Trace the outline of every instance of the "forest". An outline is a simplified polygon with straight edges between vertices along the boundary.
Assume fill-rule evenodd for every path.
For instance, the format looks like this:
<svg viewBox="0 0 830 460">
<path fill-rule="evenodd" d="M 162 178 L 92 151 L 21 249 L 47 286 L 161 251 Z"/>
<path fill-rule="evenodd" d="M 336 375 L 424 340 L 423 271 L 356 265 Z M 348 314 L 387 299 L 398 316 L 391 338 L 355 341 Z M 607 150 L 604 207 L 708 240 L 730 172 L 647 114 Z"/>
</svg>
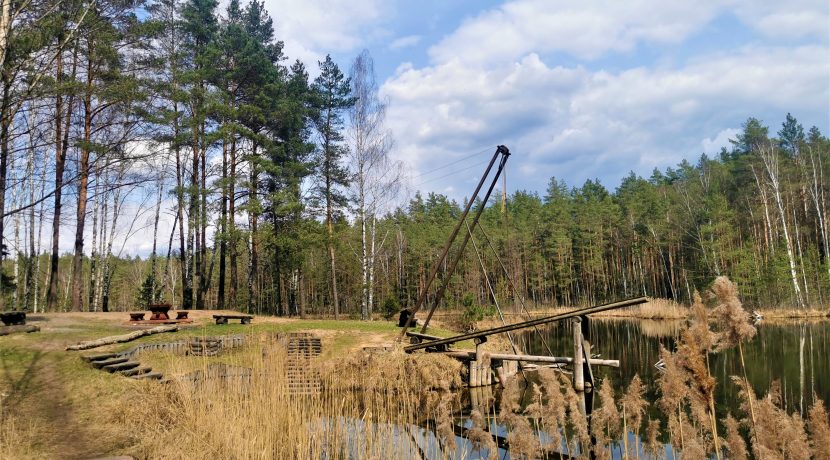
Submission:
<svg viewBox="0 0 830 460">
<path fill-rule="evenodd" d="M 313 79 L 305 63 L 287 57 L 263 2 L 233 0 L 221 10 L 216 0 L 96 1 L 4 0 L 0 28 L 1 101 L 0 106 L 0 232 L 3 236 L 0 308 L 40 311 L 122 311 L 166 301 L 187 309 L 230 309 L 280 315 L 329 315 L 367 319 L 413 305 L 464 204 L 440 194 L 413 192 L 403 164 L 393 161 L 394 139 L 385 122 L 386 102 L 379 95 L 371 54 L 364 50 L 343 70 L 329 57 L 315 64 Z M 551 178 L 546 192 L 518 191 L 491 199 L 458 268 L 449 280 L 445 302 L 450 308 L 470 300 L 484 306 L 494 301 L 537 308 L 588 304 L 642 295 L 688 302 L 716 276 L 727 275 L 738 284 L 745 304 L 752 307 L 827 308 L 830 298 L 830 248 L 828 244 L 830 141 L 816 126 L 806 129 L 788 113 L 777 127 L 749 117 L 728 149 L 642 177 L 631 172 L 613 191 L 597 180 L 571 185 L 566 178 Z M 125 242 L 141 238 L 149 243 L 146 257 L 124 254 Z M 72 252 L 61 253 L 61 239 L 74 241 Z M 162 219 L 173 220 L 170 231 L 160 231 Z M 442 265 L 438 279 L 450 276 Z"/>
</svg>

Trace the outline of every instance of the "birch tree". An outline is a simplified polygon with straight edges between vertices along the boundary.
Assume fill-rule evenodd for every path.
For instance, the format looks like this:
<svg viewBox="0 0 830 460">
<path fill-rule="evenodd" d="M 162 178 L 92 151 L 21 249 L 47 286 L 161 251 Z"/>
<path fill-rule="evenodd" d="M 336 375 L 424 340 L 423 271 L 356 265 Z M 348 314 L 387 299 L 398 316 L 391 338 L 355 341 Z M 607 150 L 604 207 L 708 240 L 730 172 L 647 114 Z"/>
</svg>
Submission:
<svg viewBox="0 0 830 460">
<path fill-rule="evenodd" d="M 773 199 L 779 214 L 788 260 L 791 279 L 793 286 L 794 298 L 797 307 L 804 308 L 805 304 L 801 288 L 798 279 L 794 251 L 788 228 L 783 195 L 781 184 L 779 153 L 772 143 L 769 141 L 756 146 L 758 156 L 761 158 L 766 175 L 766 180 L 771 190 Z"/>
<path fill-rule="evenodd" d="M 378 251 L 383 245 L 384 237 L 379 243 L 378 239 L 377 216 L 396 196 L 400 187 L 401 169 L 399 165 L 391 161 L 388 155 L 393 145 L 391 133 L 385 126 L 386 103 L 379 98 L 372 58 L 366 49 L 354 61 L 350 71 L 352 94 L 355 102 L 349 112 L 350 118 L 349 134 L 350 138 L 352 174 L 352 200 L 355 210 L 357 222 L 360 228 L 361 296 L 361 319 L 370 321 L 373 308 L 375 262 Z"/>
</svg>

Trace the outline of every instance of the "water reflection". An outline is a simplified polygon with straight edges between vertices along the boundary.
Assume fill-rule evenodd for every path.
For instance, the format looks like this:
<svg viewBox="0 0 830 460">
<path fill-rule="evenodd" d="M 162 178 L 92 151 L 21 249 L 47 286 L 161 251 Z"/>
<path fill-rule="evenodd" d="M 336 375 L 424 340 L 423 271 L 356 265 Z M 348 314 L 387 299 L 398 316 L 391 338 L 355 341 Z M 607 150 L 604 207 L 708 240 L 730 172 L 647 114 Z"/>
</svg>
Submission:
<svg viewBox="0 0 830 460">
<path fill-rule="evenodd" d="M 827 357 L 830 350 L 830 321 L 789 324 L 762 323 L 758 325 L 758 333 L 752 341 L 743 346 L 749 380 L 759 397 L 765 394 L 773 380 L 780 380 L 783 396 L 787 409 L 804 413 L 812 403 L 814 394 L 826 401 L 830 401 L 830 361 Z M 630 320 L 595 320 L 591 321 L 591 338 L 595 352 L 608 359 L 620 359 L 620 369 L 600 368 L 593 371 L 601 377 L 611 379 L 617 389 L 627 386 L 635 374 L 639 374 L 644 382 L 653 382 L 659 372 L 654 366 L 658 359 L 660 345 L 674 351 L 675 342 L 683 323 L 678 321 Z M 718 418 L 724 417 L 728 411 L 735 414 L 739 406 L 738 389 L 730 380 L 730 376 L 741 374 L 740 359 L 736 348 L 710 356 L 711 374 L 717 378 L 716 399 Z M 562 321 L 542 330 L 542 334 L 554 353 L 558 355 L 568 356 L 573 354 L 571 323 Z M 530 354 L 545 354 L 545 348 L 540 337 L 531 331 L 517 334 L 524 350 Z M 658 396 L 654 384 L 649 386 L 647 397 L 653 403 Z"/>
</svg>

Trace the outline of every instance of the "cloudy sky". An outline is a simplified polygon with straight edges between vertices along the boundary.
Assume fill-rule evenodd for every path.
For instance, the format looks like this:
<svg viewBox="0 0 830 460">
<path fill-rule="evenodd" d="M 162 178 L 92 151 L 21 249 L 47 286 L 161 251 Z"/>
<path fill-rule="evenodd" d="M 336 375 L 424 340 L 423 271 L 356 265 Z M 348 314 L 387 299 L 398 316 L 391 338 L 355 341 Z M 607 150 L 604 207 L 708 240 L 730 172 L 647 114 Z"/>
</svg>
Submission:
<svg viewBox="0 0 830 460">
<path fill-rule="evenodd" d="M 630 170 L 647 177 L 655 167 L 664 169 L 686 159 L 693 161 L 702 153 L 718 153 L 749 116 L 758 117 L 776 132 L 789 111 L 807 128 L 816 125 L 826 134 L 830 131 L 830 5 L 828 0 L 771 1 L 767 0 L 697 1 L 629 0 L 586 1 L 532 0 L 497 1 L 426 0 L 264 0 L 290 60 L 301 59 L 313 74 L 317 62 L 329 52 L 345 71 L 359 51 L 367 48 L 374 58 L 382 96 L 388 99 L 388 124 L 395 138 L 394 158 L 404 162 L 409 171 L 408 190 L 399 199 L 404 203 L 414 190 L 442 192 L 460 201 L 470 194 L 495 146 L 505 144 L 513 151 L 508 166 L 507 188 L 544 192 L 552 175 L 576 187 L 597 177 L 612 191 Z M 142 207 L 136 198 L 124 214 L 140 217 L 120 223 L 115 252 L 148 255 L 152 244 L 151 195 Z M 72 250 L 73 225 L 62 227 L 61 249 Z M 159 234 L 169 236 L 173 215 L 163 215 Z"/>
<path fill-rule="evenodd" d="M 411 185 L 421 190 L 443 192 L 459 198 L 470 192 L 496 144 L 506 144 L 513 153 L 508 166 L 508 188 L 535 190 L 543 194 L 551 175 L 578 186 L 587 179 L 598 178 L 612 190 L 630 170 L 645 176 L 686 159 L 695 160 L 702 152 L 717 153 L 750 115 L 762 119 L 775 133 L 789 111 L 807 128 L 816 124 L 826 135 L 830 121 L 830 3 L 826 0 L 776 1 L 756 0 L 673 2 L 641 0 L 582 1 L 536 0 L 495 1 L 265 0 L 289 57 L 302 59 L 310 68 L 328 52 L 346 70 L 359 50 L 368 49 L 374 58 L 382 95 L 389 101 L 388 123 L 396 140 L 393 156 L 411 167 Z"/>
</svg>

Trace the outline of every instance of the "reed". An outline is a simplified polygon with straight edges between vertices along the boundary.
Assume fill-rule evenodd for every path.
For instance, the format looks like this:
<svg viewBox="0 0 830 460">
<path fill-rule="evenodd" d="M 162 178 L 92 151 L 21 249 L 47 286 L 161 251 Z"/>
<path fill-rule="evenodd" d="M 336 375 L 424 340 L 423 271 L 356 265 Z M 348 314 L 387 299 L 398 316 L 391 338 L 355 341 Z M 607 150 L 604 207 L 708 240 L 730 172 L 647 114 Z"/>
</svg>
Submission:
<svg viewBox="0 0 830 460">
<path fill-rule="evenodd" d="M 457 361 L 439 356 L 422 356 L 427 361 L 422 368 L 413 363 L 417 358 L 398 352 L 387 354 L 380 360 L 370 354 L 332 362 L 308 361 L 303 371 L 305 378 L 313 380 L 318 374 L 323 389 L 305 394 L 293 390 L 286 374 L 287 355 L 281 347 L 272 347 L 264 354 L 255 349 L 240 353 L 228 361 L 251 368 L 250 379 L 209 379 L 195 384 L 176 379 L 167 385 L 147 384 L 137 389 L 147 401 L 160 397 L 168 403 L 154 405 L 136 404 L 128 420 L 141 435 L 133 449 L 142 458 L 410 458 L 424 453 L 415 439 L 421 439 L 419 427 L 436 426 L 444 444 L 427 445 L 428 455 L 441 457 L 452 451 L 455 438 L 451 426 L 451 415 L 461 404 L 450 390 L 457 382 L 460 371 Z M 186 367 L 185 358 L 177 356 L 170 364 L 171 369 Z M 203 370 L 209 369 L 205 358 Z M 431 374 L 429 369 L 442 371 Z"/>
<path fill-rule="evenodd" d="M 639 459 L 639 445 L 638 443 L 641 425 L 648 403 L 644 398 L 645 389 L 639 375 L 635 375 L 630 384 L 626 392 L 621 399 L 620 403 L 622 407 L 623 417 L 626 424 L 630 426 L 635 435 L 635 446 L 633 446 L 635 457 Z M 628 451 L 625 456 L 629 456 Z"/>
<path fill-rule="evenodd" d="M 748 458 L 748 454 L 745 441 L 741 436 L 739 432 L 738 423 L 730 414 L 724 419 L 724 423 L 726 430 L 725 446 L 731 460 L 745 460 Z"/>
<path fill-rule="evenodd" d="M 603 379 L 602 383 L 598 392 L 598 396 L 599 408 L 595 408 L 592 414 L 592 432 L 597 442 L 595 449 L 595 456 L 602 457 L 612 458 L 612 453 L 609 445 L 621 435 L 621 415 L 617 407 L 615 399 L 614 390 L 609 379 Z"/>
<path fill-rule="evenodd" d="M 830 423 L 828 423 L 828 415 L 823 402 L 819 399 L 814 397 L 815 402 L 808 412 L 808 424 L 811 437 L 814 456 L 818 460 L 830 460 Z"/>
</svg>

